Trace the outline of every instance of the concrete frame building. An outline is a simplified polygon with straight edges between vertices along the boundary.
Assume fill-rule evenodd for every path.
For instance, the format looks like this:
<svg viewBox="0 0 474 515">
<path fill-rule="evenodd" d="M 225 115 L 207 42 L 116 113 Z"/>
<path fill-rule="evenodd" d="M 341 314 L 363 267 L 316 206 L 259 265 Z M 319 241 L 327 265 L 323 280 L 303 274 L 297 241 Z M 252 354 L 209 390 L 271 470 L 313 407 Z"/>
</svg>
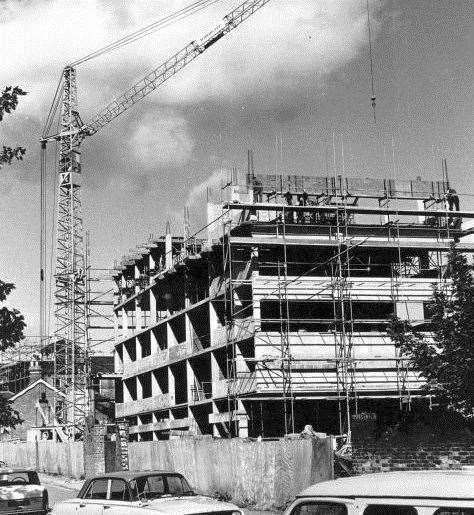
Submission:
<svg viewBox="0 0 474 515">
<path fill-rule="evenodd" d="M 447 211 L 448 183 L 436 181 L 266 175 L 248 174 L 241 184 L 235 176 L 228 186 L 225 200 L 208 203 L 208 224 L 201 232 L 174 238 L 167 229 L 165 236 L 148 242 L 122 261 L 115 274 L 115 372 L 121 375 L 116 386 L 116 418 L 128 421 L 130 440 L 167 439 L 174 431 L 218 436 L 273 437 L 301 430 L 309 423 L 318 431 L 350 436 L 351 416 L 356 413 L 409 408 L 417 399 L 430 403 L 431 393 L 422 390 L 423 381 L 386 334 L 387 323 L 392 314 L 410 321 L 429 337 L 429 302 L 434 286 L 450 288 L 445 274 L 446 256 L 453 241 L 465 252 L 473 252 L 474 246 L 463 239 L 462 219 L 474 218 L 474 213 Z"/>
</svg>

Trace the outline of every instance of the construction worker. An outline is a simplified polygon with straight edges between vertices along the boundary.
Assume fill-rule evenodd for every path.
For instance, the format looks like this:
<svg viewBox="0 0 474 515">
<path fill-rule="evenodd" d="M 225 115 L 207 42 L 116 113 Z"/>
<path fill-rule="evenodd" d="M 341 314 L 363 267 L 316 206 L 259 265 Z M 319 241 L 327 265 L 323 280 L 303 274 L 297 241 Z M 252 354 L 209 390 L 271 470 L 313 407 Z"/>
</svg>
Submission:
<svg viewBox="0 0 474 515">
<path fill-rule="evenodd" d="M 303 201 L 303 205 L 305 206 L 308 205 L 308 198 L 309 196 L 305 189 L 303 189 L 303 193 L 302 193 L 301 197 Z"/>
<path fill-rule="evenodd" d="M 303 223 L 304 221 L 304 215 L 305 215 L 304 211 L 300 210 L 298 210 L 297 213 L 297 223 Z M 298 205 L 302 207 L 305 205 L 304 202 L 304 201 L 302 196 L 298 196 Z"/>
<path fill-rule="evenodd" d="M 259 179 L 255 178 L 254 181 L 253 189 L 254 197 L 254 203 L 261 203 L 262 201 L 263 188 L 262 183 Z"/>
<path fill-rule="evenodd" d="M 293 196 L 288 189 L 286 193 L 284 195 L 285 200 L 288 206 L 292 206 L 293 202 Z M 293 211 L 287 211 L 285 214 L 285 218 L 286 222 L 291 223 L 295 222 L 294 221 L 294 215 Z"/>
<path fill-rule="evenodd" d="M 450 211 L 459 211 L 460 209 L 460 205 L 459 198 L 456 191 L 452 188 L 449 188 L 446 197 L 448 203 L 448 207 Z"/>
</svg>

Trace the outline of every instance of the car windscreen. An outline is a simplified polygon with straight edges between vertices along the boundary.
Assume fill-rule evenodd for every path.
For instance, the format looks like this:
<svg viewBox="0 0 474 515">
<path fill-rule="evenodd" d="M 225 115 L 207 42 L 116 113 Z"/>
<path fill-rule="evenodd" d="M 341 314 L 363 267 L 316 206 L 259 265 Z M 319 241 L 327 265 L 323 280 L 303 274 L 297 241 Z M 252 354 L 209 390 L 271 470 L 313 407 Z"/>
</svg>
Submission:
<svg viewBox="0 0 474 515">
<path fill-rule="evenodd" d="M 29 484 L 39 485 L 40 484 L 38 476 L 35 472 L 26 472 L 21 471 L 17 472 L 0 472 L 0 486 L 20 485 Z"/>
<path fill-rule="evenodd" d="M 180 496 L 183 495 L 194 495 L 194 493 L 185 479 L 178 474 L 155 474 L 147 476 L 143 476 L 136 479 L 131 486 L 134 493 L 135 491 L 137 496 L 140 500 L 157 498 L 166 495 Z"/>
<path fill-rule="evenodd" d="M 307 501 L 303 501 L 303 502 L 294 507 L 295 508 L 291 511 L 291 515 L 347 515 L 348 511 L 345 504 L 330 502 Z"/>
</svg>

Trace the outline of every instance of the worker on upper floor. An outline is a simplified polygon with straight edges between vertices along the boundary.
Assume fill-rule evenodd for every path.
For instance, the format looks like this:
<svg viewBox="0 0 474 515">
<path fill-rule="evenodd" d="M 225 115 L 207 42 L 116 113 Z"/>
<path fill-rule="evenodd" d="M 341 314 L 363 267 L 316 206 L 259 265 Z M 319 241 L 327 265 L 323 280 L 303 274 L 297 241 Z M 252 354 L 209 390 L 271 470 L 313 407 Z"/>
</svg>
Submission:
<svg viewBox="0 0 474 515">
<path fill-rule="evenodd" d="M 459 211 L 460 209 L 460 204 L 459 197 L 457 194 L 456 190 L 452 188 L 449 188 L 447 193 L 446 195 L 446 199 L 448 203 L 448 207 L 450 211 Z"/>
<path fill-rule="evenodd" d="M 254 181 L 253 185 L 254 203 L 261 203 L 263 199 L 263 186 L 261 181 L 257 178 L 255 178 Z"/>
</svg>

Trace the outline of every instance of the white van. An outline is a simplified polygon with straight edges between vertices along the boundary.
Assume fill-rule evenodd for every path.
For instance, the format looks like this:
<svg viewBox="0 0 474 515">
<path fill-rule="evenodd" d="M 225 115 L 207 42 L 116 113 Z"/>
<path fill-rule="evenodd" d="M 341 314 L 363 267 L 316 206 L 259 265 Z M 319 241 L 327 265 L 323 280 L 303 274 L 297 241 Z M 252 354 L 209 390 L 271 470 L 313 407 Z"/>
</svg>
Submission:
<svg viewBox="0 0 474 515">
<path fill-rule="evenodd" d="M 377 473 L 351 477 L 318 483 L 302 491 L 283 515 L 474 515 L 474 473 L 470 471 L 411 471 L 409 472 L 397 472 Z"/>
</svg>

